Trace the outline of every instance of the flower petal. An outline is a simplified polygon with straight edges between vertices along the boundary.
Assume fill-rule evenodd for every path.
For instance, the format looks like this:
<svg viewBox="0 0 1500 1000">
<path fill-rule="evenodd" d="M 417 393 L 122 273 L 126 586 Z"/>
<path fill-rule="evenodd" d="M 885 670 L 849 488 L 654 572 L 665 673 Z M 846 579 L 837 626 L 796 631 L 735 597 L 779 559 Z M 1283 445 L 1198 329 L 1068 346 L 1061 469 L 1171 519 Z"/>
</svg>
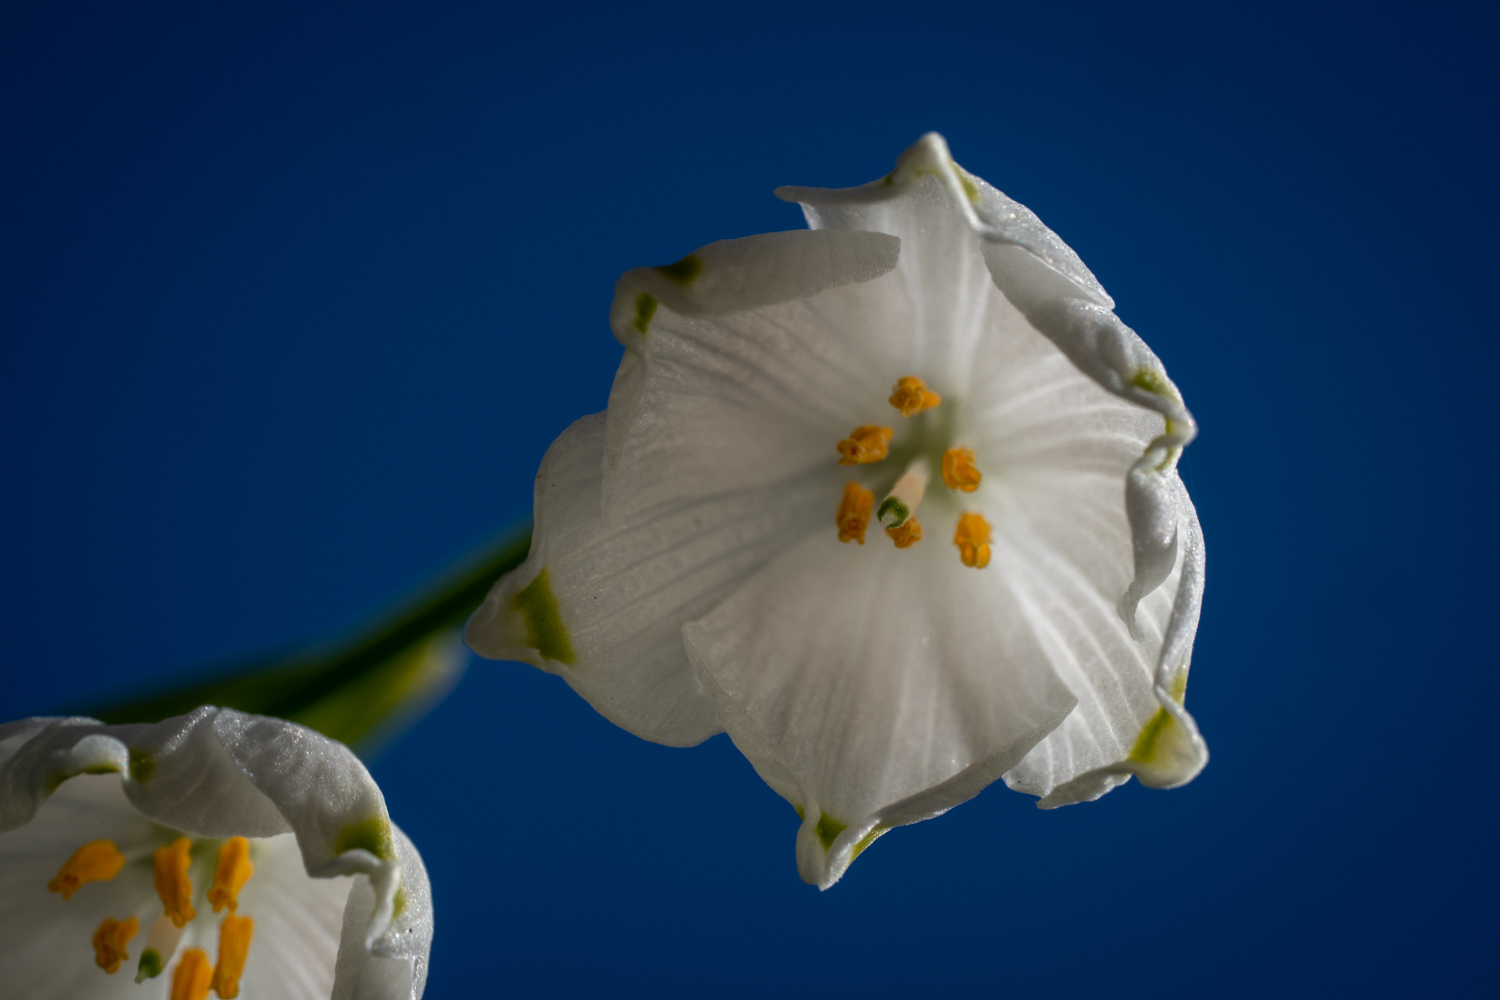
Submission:
<svg viewBox="0 0 1500 1000">
<path fill-rule="evenodd" d="M 255 842 L 253 858 L 256 870 L 239 896 L 239 913 L 255 920 L 252 943 L 241 984 L 243 994 L 248 997 L 274 996 L 288 1000 L 323 1000 L 331 994 L 344 914 L 352 883 L 360 878 L 309 878 L 294 836 L 286 834 Z M 357 930 L 352 936 L 353 947 L 359 947 L 363 935 Z"/>
<path fill-rule="evenodd" d="M 1162 584 L 1177 558 L 1176 520 L 1169 477 L 1184 447 L 1196 436 L 1196 424 L 1158 359 L 1135 333 L 1104 307 L 1077 297 L 1058 297 L 1040 263 L 1014 247 L 987 246 L 984 252 L 994 280 L 1037 330 L 1049 338 L 1079 369 L 1111 393 L 1161 415 L 1165 420 L 1163 432 L 1147 444 L 1126 479 L 1126 508 L 1132 525 L 1135 577 L 1120 599 L 1119 614 L 1135 634 L 1135 609 L 1140 600 Z"/>
<path fill-rule="evenodd" d="M 4 941 L 5 968 L 0 980 L 0 998 L 81 997 L 119 996 L 122 975 L 128 984 L 130 972 L 107 975 L 95 965 L 90 941 L 99 922 L 108 915 L 120 920 L 136 915 L 144 929 L 129 953 L 134 958 L 152 918 L 161 911 L 153 885 L 148 852 L 145 864 L 127 864 L 114 879 L 85 884 L 70 901 L 48 891 L 48 882 L 76 849 L 91 840 L 111 839 L 130 860 L 159 841 L 153 838 L 159 829 L 131 806 L 122 791 L 118 775 L 81 775 L 62 784 L 27 824 L 0 835 L 0 941 Z M 155 903 L 154 912 L 141 908 Z"/>
<path fill-rule="evenodd" d="M 332 1000 L 415 1000 L 423 995 L 428 971 L 427 958 L 433 929 L 430 891 L 426 871 L 419 854 L 404 833 L 397 828 L 395 832 L 397 850 L 406 880 L 407 904 L 399 910 L 389 939 L 374 950 L 359 947 L 359 930 L 371 922 L 378 909 L 377 894 L 368 878 L 356 877 L 349 893 L 337 958 Z"/>
<path fill-rule="evenodd" d="M 668 745 L 694 745 L 723 729 L 690 666 L 681 641 L 680 625 L 705 613 L 783 546 L 820 526 L 831 530 L 838 485 L 835 465 L 803 481 L 684 504 L 668 504 L 613 525 L 600 516 L 601 463 L 605 430 L 603 414 L 577 420 L 550 448 L 537 475 L 533 545 L 526 563 L 499 581 L 469 623 L 466 637 L 475 651 L 490 658 L 519 659 L 562 677 L 602 714 L 634 734 Z"/>
<path fill-rule="evenodd" d="M 898 263 L 899 239 L 878 232 L 817 232 L 796 230 L 719 241 L 700 248 L 671 266 L 635 268 L 618 279 L 610 323 L 624 347 L 640 349 L 653 328 L 651 311 L 661 304 L 680 316 L 699 317 L 719 316 L 810 296 L 831 288 L 869 281 L 891 270 Z"/>
<path fill-rule="evenodd" d="M 947 546 L 928 543 L 909 550 L 841 545 L 826 531 L 782 554 L 715 610 L 682 630 L 689 653 L 733 740 L 770 786 L 804 812 L 798 839 L 798 867 L 804 879 L 825 888 L 835 882 L 862 848 L 885 828 L 930 818 L 969 798 L 1014 765 L 1073 708 L 1075 698 L 1053 671 L 1024 604 L 1015 598 L 1004 575 L 966 569 Z"/>
<path fill-rule="evenodd" d="M 1165 585 L 1142 603 L 1140 615 L 1144 642 L 1133 643 L 1100 627 L 1109 617 L 1094 603 L 1095 634 L 1102 637 L 1113 654 L 1100 658 L 1074 644 L 1062 670 L 1080 694 L 1079 708 L 1005 777 L 1010 787 L 1043 797 L 1038 806 L 1049 808 L 1096 799 L 1135 774 L 1149 787 L 1172 788 L 1189 782 L 1207 764 L 1207 747 L 1183 704 L 1203 589 L 1204 549 L 1201 529 L 1185 489 L 1174 474 L 1175 488 L 1172 502 L 1184 541 L 1180 557 Z M 1123 690 L 1143 691 L 1140 674 L 1149 667 L 1149 698 L 1122 699 Z M 1112 664 L 1137 675 L 1134 680 L 1110 675 Z M 1133 645 L 1142 652 L 1127 658 L 1122 651 Z M 1154 662 L 1142 662 L 1154 653 Z"/>
<path fill-rule="evenodd" d="M 231 760 L 276 809 L 296 835 L 306 871 L 313 877 L 358 874 L 368 876 L 379 901 L 362 938 L 367 949 L 391 948 L 400 935 L 390 921 L 400 893 L 415 894 L 418 885 L 404 885 L 394 832 L 380 791 L 362 763 L 347 747 L 290 722 L 221 709 L 213 719 L 214 734 Z M 429 899 L 411 899 L 412 904 L 430 906 Z"/>
<path fill-rule="evenodd" d="M 857 187 L 841 189 L 783 186 L 774 193 L 784 200 L 800 203 L 813 230 L 868 230 L 898 234 L 906 241 L 904 253 L 913 253 L 913 239 L 929 242 L 924 255 L 936 262 L 948 255 L 935 244 L 954 240 L 951 234 L 921 224 L 940 215 L 960 222 L 965 232 L 991 243 L 1015 246 L 1069 284 L 1086 299 L 1113 309 L 1113 302 L 1077 254 L 1039 220 L 1036 214 L 957 165 L 942 135 L 927 133 L 899 157 L 896 169 L 882 179 Z M 928 285 L 943 286 L 941 279 Z"/>
<path fill-rule="evenodd" d="M 858 425 L 889 420 L 895 414 L 886 401 L 892 386 L 923 355 L 910 334 L 916 314 L 906 286 L 897 274 L 889 273 L 855 286 L 841 286 L 802 298 L 706 318 L 679 314 L 665 304 L 655 312 L 650 336 L 623 357 L 609 400 L 602 500 L 604 517 L 611 522 L 633 517 L 660 504 L 681 503 L 720 494 L 761 489 L 780 480 L 836 463 L 836 444 Z"/>
<path fill-rule="evenodd" d="M 43 802 L 67 780 L 82 774 L 124 773 L 128 768 L 128 751 L 124 743 L 95 720 L 74 717 L 48 721 L 44 725 L 19 728 L 15 735 L 31 734 L 0 763 L 0 832 L 11 830 L 30 822 Z"/>
</svg>

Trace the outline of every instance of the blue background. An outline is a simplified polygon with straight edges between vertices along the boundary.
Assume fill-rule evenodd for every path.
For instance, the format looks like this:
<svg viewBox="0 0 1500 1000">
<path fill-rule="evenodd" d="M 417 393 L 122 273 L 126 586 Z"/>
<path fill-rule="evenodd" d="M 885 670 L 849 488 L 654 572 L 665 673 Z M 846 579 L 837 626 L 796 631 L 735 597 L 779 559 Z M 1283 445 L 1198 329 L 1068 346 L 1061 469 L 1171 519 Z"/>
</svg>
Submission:
<svg viewBox="0 0 1500 1000">
<path fill-rule="evenodd" d="M 799 882 L 791 854 L 797 818 L 721 736 L 690 752 L 651 746 L 613 728 L 556 680 L 522 665 L 476 662 L 458 692 L 375 763 L 393 815 L 425 850 L 440 916 L 428 997 L 922 992 L 1071 996 L 1492 995 L 1496 954 L 1494 565 L 1496 26 L 1470 10 L 1426 5 L 1238 5 L 1232 9 L 1023 4 L 540 6 L 362 5 L 8 5 L 0 18 L 0 414 L 4 659 L 0 717 L 68 708 L 335 632 L 409 591 L 528 513 L 534 468 L 551 439 L 576 416 L 602 408 L 619 351 L 605 323 L 615 277 L 630 266 L 670 261 L 710 240 L 802 226 L 799 211 L 770 197 L 775 184 L 850 185 L 879 177 L 923 130 L 944 131 L 960 163 L 1031 207 L 1080 253 L 1170 369 L 1203 427 L 1183 466 L 1209 539 L 1209 585 L 1189 698 L 1214 757 L 1195 784 L 1167 794 L 1130 785 L 1097 803 L 1045 814 L 999 785 L 945 817 L 888 835 L 825 895 Z"/>
</svg>

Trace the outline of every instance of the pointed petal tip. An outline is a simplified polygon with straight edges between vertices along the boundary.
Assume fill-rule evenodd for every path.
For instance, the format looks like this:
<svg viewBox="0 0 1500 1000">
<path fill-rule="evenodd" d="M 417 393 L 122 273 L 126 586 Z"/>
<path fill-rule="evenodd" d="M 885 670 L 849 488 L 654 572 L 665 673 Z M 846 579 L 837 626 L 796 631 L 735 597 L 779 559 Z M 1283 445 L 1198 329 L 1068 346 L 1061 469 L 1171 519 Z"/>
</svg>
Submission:
<svg viewBox="0 0 1500 1000">
<path fill-rule="evenodd" d="M 1122 761 L 1087 772 L 1054 788 L 1037 802 L 1038 808 L 1049 810 L 1064 806 L 1094 801 L 1135 777 L 1146 787 L 1162 790 L 1174 789 L 1190 783 L 1205 767 L 1209 757 L 1206 745 L 1192 717 L 1166 690 L 1158 685 L 1156 693 L 1160 707 L 1142 729 L 1129 755 Z"/>
</svg>

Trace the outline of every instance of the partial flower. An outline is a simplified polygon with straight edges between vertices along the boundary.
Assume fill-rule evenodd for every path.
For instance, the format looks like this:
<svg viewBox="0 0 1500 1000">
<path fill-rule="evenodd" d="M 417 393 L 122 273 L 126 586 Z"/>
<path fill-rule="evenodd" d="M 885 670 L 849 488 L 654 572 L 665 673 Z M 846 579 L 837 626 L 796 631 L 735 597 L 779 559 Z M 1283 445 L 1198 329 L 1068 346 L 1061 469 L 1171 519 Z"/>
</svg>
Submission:
<svg viewBox="0 0 1500 1000">
<path fill-rule="evenodd" d="M 28 1000 L 133 997 L 305 1000 L 416 1000 L 424 991 L 433 922 L 428 878 L 417 850 L 388 817 L 382 795 L 364 766 L 346 747 L 292 722 L 207 707 L 157 724 L 107 726 L 86 718 L 32 719 L 0 725 L 0 941 L 5 942 L 0 997 Z"/>
<path fill-rule="evenodd" d="M 610 321 L 625 351 L 605 413 L 579 419 L 549 449 L 536 480 L 534 541 L 526 564 L 499 580 L 467 628 L 468 642 L 484 656 L 525 660 L 561 676 L 608 719 L 651 741 L 689 746 L 725 729 L 765 781 L 800 812 L 796 854 L 803 879 L 827 888 L 880 833 L 945 812 L 1000 777 L 1047 808 L 1097 798 L 1133 775 L 1155 788 L 1185 784 L 1204 766 L 1207 749 L 1182 704 L 1203 586 L 1203 537 L 1176 465 L 1197 427 L 1159 360 L 1112 312 L 1113 302 L 1077 256 L 1027 209 L 955 164 L 942 137 L 927 134 L 881 180 L 853 189 L 780 188 L 778 196 L 802 204 L 811 229 L 714 242 L 670 266 L 632 270 L 619 279 Z"/>
</svg>

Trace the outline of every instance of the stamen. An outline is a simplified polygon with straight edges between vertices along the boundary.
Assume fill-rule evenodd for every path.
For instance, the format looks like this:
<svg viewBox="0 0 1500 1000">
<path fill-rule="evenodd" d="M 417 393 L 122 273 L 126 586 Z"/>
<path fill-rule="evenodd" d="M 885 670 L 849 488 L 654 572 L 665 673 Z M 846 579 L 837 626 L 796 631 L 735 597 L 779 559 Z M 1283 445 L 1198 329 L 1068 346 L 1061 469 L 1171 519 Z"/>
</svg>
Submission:
<svg viewBox="0 0 1500 1000">
<path fill-rule="evenodd" d="M 888 401 L 901 412 L 903 417 L 910 417 L 930 409 L 938 407 L 941 403 L 941 396 L 929 390 L 923 380 L 915 376 L 907 376 L 901 378 L 893 388 L 893 392 Z"/>
<path fill-rule="evenodd" d="M 183 929 L 177 927 L 166 915 L 160 915 L 154 922 L 148 934 L 144 949 L 140 957 L 135 982 L 140 983 L 149 978 L 155 978 L 161 974 L 174 955 L 184 933 Z"/>
<path fill-rule="evenodd" d="M 846 486 L 836 517 L 839 533 L 839 541 L 845 543 L 854 540 L 863 546 L 867 528 L 871 518 L 874 496 L 872 492 L 855 482 L 848 482 Z"/>
<path fill-rule="evenodd" d="M 253 932 L 253 920 L 231 914 L 225 918 L 221 925 L 217 963 L 212 975 L 212 988 L 222 1000 L 232 1000 L 237 997 L 239 979 L 242 974 Z"/>
<path fill-rule="evenodd" d="M 217 862 L 214 886 L 208 891 L 207 898 L 216 914 L 221 912 L 226 905 L 231 913 L 237 912 L 237 894 L 255 871 L 253 864 L 249 859 L 248 840 L 241 836 L 236 836 L 224 843 L 220 849 Z"/>
<path fill-rule="evenodd" d="M 191 902 L 192 888 L 189 873 L 191 858 L 191 841 L 186 837 L 180 837 L 169 845 L 157 849 L 154 855 L 154 876 L 155 886 L 164 908 L 164 913 L 179 929 L 194 918 L 196 914 Z"/>
<path fill-rule="evenodd" d="M 991 542 L 990 526 L 983 516 L 975 512 L 964 512 L 958 522 L 953 543 L 959 548 L 961 560 L 965 566 L 978 569 L 984 568 L 989 564 L 991 556 L 990 540 Z"/>
<path fill-rule="evenodd" d="M 111 975 L 117 971 L 122 961 L 130 958 L 125 949 L 128 942 L 139 933 L 139 921 L 133 915 L 122 922 L 109 917 L 101 922 L 93 937 L 93 946 L 96 952 L 96 964 Z"/>
<path fill-rule="evenodd" d="M 922 530 L 920 524 L 915 516 L 908 516 L 899 526 L 886 529 L 887 535 L 891 538 L 898 549 L 907 549 L 922 539 Z"/>
<path fill-rule="evenodd" d="M 78 849 L 63 865 L 56 876 L 48 885 L 48 891 L 60 894 L 67 901 L 84 883 L 112 880 L 123 868 L 125 860 L 112 841 L 105 839 L 87 843 Z"/>
<path fill-rule="evenodd" d="M 881 461 L 887 457 L 890 442 L 894 429 L 877 425 L 864 425 L 855 429 L 849 438 L 840 441 L 836 447 L 840 454 L 839 465 L 869 464 Z"/>
<path fill-rule="evenodd" d="M 948 448 L 944 453 L 942 464 L 942 474 L 944 482 L 950 490 L 972 492 L 978 488 L 982 477 L 975 464 L 975 456 L 971 449 L 963 447 Z"/>
<path fill-rule="evenodd" d="M 206 1000 L 210 987 L 212 971 L 205 953 L 198 949 L 190 949 L 185 952 L 174 973 L 170 996 L 170 1000 Z"/>
<path fill-rule="evenodd" d="M 888 529 L 898 527 L 918 508 L 925 494 L 925 490 L 930 478 L 930 468 L 925 458 L 917 458 L 907 469 L 894 485 L 890 493 L 877 509 L 877 516 L 882 526 Z"/>
</svg>

